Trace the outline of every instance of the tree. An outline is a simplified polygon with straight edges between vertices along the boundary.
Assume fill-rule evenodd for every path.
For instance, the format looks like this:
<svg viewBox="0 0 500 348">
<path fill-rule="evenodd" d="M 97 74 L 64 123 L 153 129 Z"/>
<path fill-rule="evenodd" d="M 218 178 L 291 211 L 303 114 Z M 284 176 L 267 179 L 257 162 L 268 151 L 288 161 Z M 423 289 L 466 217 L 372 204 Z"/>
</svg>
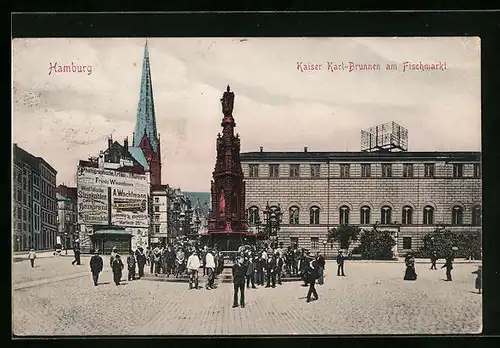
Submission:
<svg viewBox="0 0 500 348">
<path fill-rule="evenodd" d="M 343 224 L 336 228 L 331 229 L 328 233 L 327 238 L 328 242 L 339 242 L 342 249 L 348 249 L 351 242 L 359 240 L 357 239 L 361 231 L 359 227 L 350 225 Z"/>
<path fill-rule="evenodd" d="M 423 246 L 417 251 L 417 257 L 429 257 L 432 252 L 436 252 L 438 258 L 445 258 L 450 252 L 452 247 L 456 247 L 459 249 L 454 253 L 456 257 L 468 257 L 472 255 L 476 259 L 481 259 L 481 236 L 479 232 L 457 233 L 452 232 L 449 230 L 436 230 L 433 232 L 429 233 L 423 237 Z"/>
<path fill-rule="evenodd" d="M 364 230 L 360 238 L 360 244 L 357 248 L 356 252 L 361 254 L 363 259 L 391 259 L 394 257 L 392 249 L 396 243 L 394 239 L 389 231 L 378 231 L 373 229 L 371 230 Z"/>
</svg>

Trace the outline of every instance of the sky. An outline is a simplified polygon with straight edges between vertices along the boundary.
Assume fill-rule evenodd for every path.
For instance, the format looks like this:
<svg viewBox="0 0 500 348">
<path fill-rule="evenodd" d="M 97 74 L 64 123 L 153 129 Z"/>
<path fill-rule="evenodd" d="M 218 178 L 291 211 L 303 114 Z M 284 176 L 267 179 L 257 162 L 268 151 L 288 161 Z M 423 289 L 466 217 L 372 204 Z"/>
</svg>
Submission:
<svg viewBox="0 0 500 348">
<path fill-rule="evenodd" d="M 235 95 L 233 116 L 236 122 L 235 132 L 240 134 L 242 152 L 258 151 L 261 145 L 265 151 L 302 151 L 306 145 L 309 151 L 360 151 L 360 130 L 392 120 L 408 129 L 409 151 L 481 151 L 480 39 L 474 37 L 428 38 L 148 38 L 157 127 L 161 137 L 162 183 L 188 191 L 209 192 L 216 151 L 215 144 L 222 116 L 220 99 L 228 84 Z M 137 112 L 145 38 L 13 39 L 12 76 L 13 98 L 12 141 L 33 155 L 42 157 L 58 171 L 57 183 L 75 187 L 78 161 L 96 155 L 107 147 L 108 135 L 121 143 L 127 135 L 131 143 Z M 91 67 L 92 73 L 48 72 L 54 63 Z M 446 70 L 402 70 L 404 62 L 446 64 Z M 380 70 L 348 71 L 349 61 L 358 64 L 380 64 Z M 321 65 L 320 70 L 300 71 L 299 63 Z M 328 63 L 348 65 L 346 71 L 329 71 Z M 385 71 L 386 64 L 396 64 L 397 71 Z"/>
</svg>

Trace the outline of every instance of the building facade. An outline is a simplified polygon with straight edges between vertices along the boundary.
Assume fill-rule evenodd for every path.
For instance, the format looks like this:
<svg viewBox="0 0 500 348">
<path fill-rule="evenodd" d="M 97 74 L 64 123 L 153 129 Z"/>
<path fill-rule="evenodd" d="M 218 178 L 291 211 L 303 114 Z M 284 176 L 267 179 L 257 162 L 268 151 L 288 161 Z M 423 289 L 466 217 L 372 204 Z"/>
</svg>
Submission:
<svg viewBox="0 0 500 348">
<path fill-rule="evenodd" d="M 42 158 L 31 154 L 14 144 L 13 147 L 13 195 L 13 247 L 14 251 L 22 251 L 27 250 L 32 247 L 37 250 L 52 249 L 56 241 L 57 226 L 56 179 L 57 171 Z"/>
<path fill-rule="evenodd" d="M 112 248 L 116 246 L 122 253 L 141 246 L 146 247 L 148 243 L 150 223 L 149 205 L 150 197 L 150 182 L 149 173 L 141 163 L 146 161 L 141 152 L 132 155 L 126 138 L 123 145 L 109 138 L 108 143 L 108 149 L 100 152 L 99 156 L 91 158 L 87 161 L 80 160 L 77 170 L 78 224 L 79 239 L 78 244 L 83 252 L 88 252 L 94 249 L 98 249 L 103 253 L 110 253 Z"/>
<path fill-rule="evenodd" d="M 169 216 L 170 211 L 169 207 L 171 203 L 171 195 L 169 185 L 151 185 L 151 194 L 152 206 L 151 215 L 150 242 L 152 245 L 161 244 L 166 244 L 170 241 L 171 235 L 169 228 Z"/>
<path fill-rule="evenodd" d="M 280 206 L 284 213 L 278 239 L 286 245 L 297 244 L 312 251 L 324 251 L 328 254 L 335 255 L 341 246 L 327 242 L 327 234 L 329 230 L 343 224 L 357 225 L 361 228 L 370 229 L 376 224 L 378 230 L 391 230 L 397 242 L 395 251 L 399 254 L 417 250 L 422 244 L 422 236 L 440 227 L 459 232 L 481 231 L 481 153 L 474 152 L 308 152 L 306 147 L 303 152 L 264 152 L 262 148 L 260 152 L 241 153 L 241 158 L 246 185 L 246 207 L 250 228 L 255 228 L 258 214 L 262 222 L 262 212 L 268 202 L 272 206 Z M 358 244 L 352 243 L 350 249 Z"/>
<path fill-rule="evenodd" d="M 77 226 L 77 187 L 68 187 L 64 185 L 59 185 L 56 189 L 56 195 L 58 210 L 57 222 L 58 224 L 58 235 L 60 243 L 64 249 L 72 249 L 74 246 L 74 242 L 78 237 L 76 228 Z"/>
</svg>

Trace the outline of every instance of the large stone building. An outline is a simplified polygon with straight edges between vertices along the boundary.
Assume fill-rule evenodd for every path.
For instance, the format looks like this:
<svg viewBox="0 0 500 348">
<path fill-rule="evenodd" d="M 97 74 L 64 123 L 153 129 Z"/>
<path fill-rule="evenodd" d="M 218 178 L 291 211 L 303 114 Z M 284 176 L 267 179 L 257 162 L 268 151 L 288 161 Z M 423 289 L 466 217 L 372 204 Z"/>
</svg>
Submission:
<svg viewBox="0 0 500 348">
<path fill-rule="evenodd" d="M 241 158 L 246 186 L 246 205 L 250 227 L 254 229 L 258 214 L 263 221 L 262 212 L 268 202 L 270 206 L 280 206 L 283 211 L 283 218 L 278 239 L 286 245 L 295 244 L 313 251 L 326 251 L 327 255 L 334 255 L 341 246 L 327 242 L 327 231 L 342 224 L 350 224 L 369 229 L 375 224 L 379 230 L 389 230 L 397 240 L 396 250 L 398 254 L 417 249 L 422 245 L 421 237 L 439 227 L 464 232 L 481 230 L 481 154 L 477 152 L 391 152 L 387 151 L 371 152 L 309 152 L 305 147 L 303 152 L 264 152 L 262 147 L 259 152 L 242 153 Z"/>
<path fill-rule="evenodd" d="M 13 247 L 14 251 L 20 251 L 27 250 L 32 247 L 38 250 L 45 249 L 52 249 L 56 241 L 56 236 L 57 228 L 56 224 L 57 216 L 56 191 L 56 179 L 57 171 L 42 158 L 32 155 L 15 144 L 13 144 L 13 184 L 12 188 L 13 198 Z"/>
<path fill-rule="evenodd" d="M 57 219 L 58 227 L 58 235 L 60 243 L 65 250 L 74 248 L 74 241 L 78 239 L 77 228 L 77 187 L 70 187 L 63 185 L 59 185 L 56 189 L 56 196 L 58 208 L 58 215 Z"/>
</svg>

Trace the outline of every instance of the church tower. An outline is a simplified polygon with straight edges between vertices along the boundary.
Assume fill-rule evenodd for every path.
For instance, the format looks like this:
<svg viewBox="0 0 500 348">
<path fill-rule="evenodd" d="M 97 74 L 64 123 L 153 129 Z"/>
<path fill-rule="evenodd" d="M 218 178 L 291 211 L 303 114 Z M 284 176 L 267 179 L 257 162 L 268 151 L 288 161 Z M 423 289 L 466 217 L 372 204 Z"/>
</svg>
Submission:
<svg viewBox="0 0 500 348">
<path fill-rule="evenodd" d="M 135 129 L 133 137 L 133 146 L 139 147 L 143 152 L 150 169 L 151 185 L 161 185 L 161 162 L 160 139 L 157 133 L 156 121 L 151 76 L 151 71 L 147 41 L 144 50 L 144 54 L 141 81 L 140 92 Z"/>
<path fill-rule="evenodd" d="M 234 93 L 230 91 L 230 87 L 228 86 L 221 99 L 223 116 L 221 125 L 222 129 L 222 135 L 218 134 L 216 142 L 217 157 L 211 185 L 212 207 L 209 221 L 208 234 L 216 238 L 214 238 L 222 249 L 229 250 L 240 244 L 241 240 L 245 236 L 247 231 L 245 205 L 245 187 L 240 159 L 240 140 L 239 136 L 234 134 L 234 129 L 236 125 L 232 114 L 234 102 Z"/>
</svg>

